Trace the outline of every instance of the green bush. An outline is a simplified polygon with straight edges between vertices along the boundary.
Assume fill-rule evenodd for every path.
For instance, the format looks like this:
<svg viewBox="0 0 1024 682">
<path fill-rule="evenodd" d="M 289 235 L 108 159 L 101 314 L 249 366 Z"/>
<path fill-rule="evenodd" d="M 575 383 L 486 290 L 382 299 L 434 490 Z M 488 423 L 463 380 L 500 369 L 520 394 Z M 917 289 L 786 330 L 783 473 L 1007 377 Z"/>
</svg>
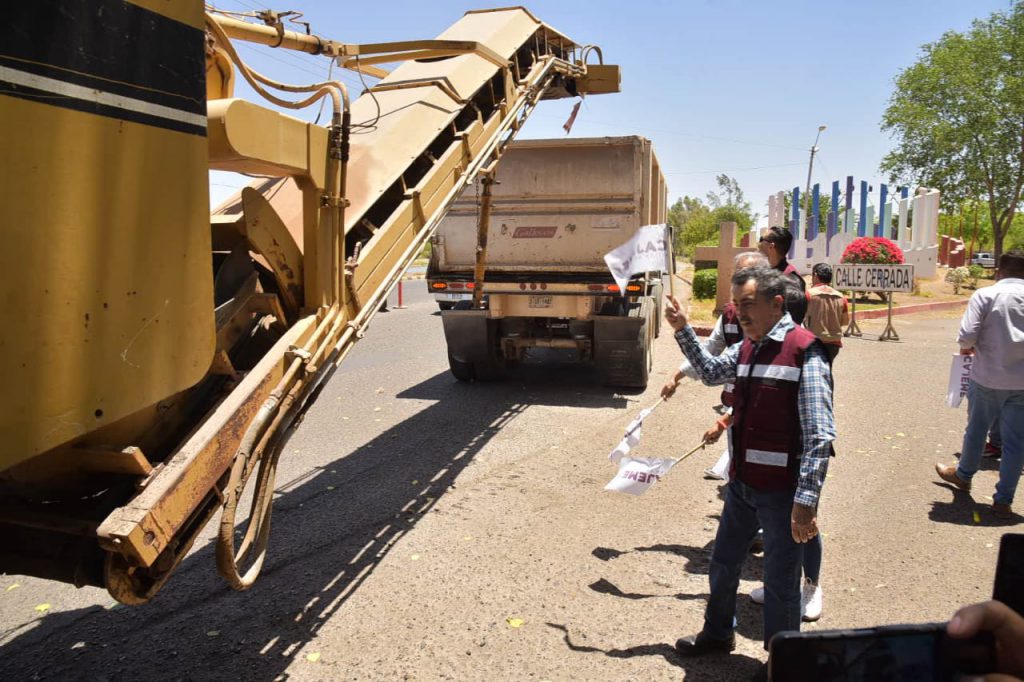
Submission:
<svg viewBox="0 0 1024 682">
<path fill-rule="evenodd" d="M 953 294 L 960 294 L 960 289 L 968 279 L 970 277 L 968 268 L 964 266 L 954 268 L 950 268 L 947 272 L 945 278 L 945 282 L 951 283 L 953 286 Z"/>
<path fill-rule="evenodd" d="M 718 273 L 716 269 L 702 269 L 695 272 L 693 280 L 693 295 L 695 299 L 710 299 L 715 298 Z"/>
<path fill-rule="evenodd" d="M 985 268 L 978 264 L 970 264 L 968 268 L 970 283 L 971 288 L 977 288 L 978 280 L 986 276 L 987 272 Z"/>
</svg>

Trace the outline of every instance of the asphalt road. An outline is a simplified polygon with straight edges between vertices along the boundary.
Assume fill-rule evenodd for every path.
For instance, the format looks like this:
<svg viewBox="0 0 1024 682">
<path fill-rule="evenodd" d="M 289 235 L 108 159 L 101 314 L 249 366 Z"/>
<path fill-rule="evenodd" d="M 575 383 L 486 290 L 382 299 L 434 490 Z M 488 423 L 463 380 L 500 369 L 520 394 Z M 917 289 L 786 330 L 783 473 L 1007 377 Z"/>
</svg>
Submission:
<svg viewBox="0 0 1024 682">
<path fill-rule="evenodd" d="M 719 452 L 702 453 L 679 466 L 649 493 L 638 498 L 601 491 L 615 470 L 605 457 L 635 412 L 655 401 L 660 384 L 678 362 L 680 353 L 668 333 L 657 341 L 653 382 L 644 394 L 622 394 L 597 385 L 594 372 L 552 352 L 526 363 L 506 382 L 462 384 L 449 375 L 440 320 L 420 281 L 406 286 L 407 309 L 382 313 L 291 437 L 279 470 L 270 555 L 259 582 L 248 592 L 233 592 L 215 573 L 212 543 L 201 541 L 152 603 L 139 607 L 114 606 L 106 592 L 14 576 L 0 576 L 0 679 L 94 680 L 579 679 L 742 679 L 762 660 L 760 610 L 743 597 L 739 603 L 739 647 L 733 656 L 684 662 L 670 648 L 676 637 L 698 631 L 705 600 L 709 552 L 721 503 L 716 483 L 700 477 Z M 931 466 L 958 449 L 965 411 L 947 409 L 942 402 L 957 313 L 897 318 L 901 342 L 875 342 L 884 321 L 864 322 L 865 339 L 850 340 L 837 362 L 838 455 L 831 467 L 821 508 L 825 539 L 823 628 L 948 619 L 957 605 L 982 600 L 990 593 L 999 536 L 1006 531 L 986 514 L 996 472 L 984 471 L 976 478 L 974 499 L 936 482 Z M 652 456 L 678 455 L 693 445 L 712 421 L 717 389 L 689 384 L 648 420 L 641 449 Z M 752 555 L 743 576 L 744 593 L 759 583 L 762 560 Z"/>
</svg>

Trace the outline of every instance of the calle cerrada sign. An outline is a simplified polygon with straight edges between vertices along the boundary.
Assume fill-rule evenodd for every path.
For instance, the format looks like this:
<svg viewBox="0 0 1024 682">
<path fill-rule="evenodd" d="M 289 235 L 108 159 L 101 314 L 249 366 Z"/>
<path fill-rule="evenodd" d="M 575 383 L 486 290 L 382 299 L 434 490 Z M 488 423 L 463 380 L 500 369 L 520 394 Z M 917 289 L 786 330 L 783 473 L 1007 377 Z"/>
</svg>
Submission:
<svg viewBox="0 0 1024 682">
<path fill-rule="evenodd" d="M 905 264 L 901 265 L 881 264 L 842 264 L 834 266 L 832 286 L 837 290 L 880 292 L 912 292 L 914 280 L 914 266 Z"/>
</svg>

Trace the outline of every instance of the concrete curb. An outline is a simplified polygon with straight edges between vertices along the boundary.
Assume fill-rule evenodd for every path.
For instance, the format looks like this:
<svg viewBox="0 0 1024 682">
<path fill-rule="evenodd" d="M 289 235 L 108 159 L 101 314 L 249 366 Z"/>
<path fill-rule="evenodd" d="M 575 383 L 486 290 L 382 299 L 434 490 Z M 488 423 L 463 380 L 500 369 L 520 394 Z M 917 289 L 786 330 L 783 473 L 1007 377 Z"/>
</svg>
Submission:
<svg viewBox="0 0 1024 682">
<path fill-rule="evenodd" d="M 900 306 L 894 307 L 892 312 L 894 316 L 956 308 L 968 304 L 968 299 L 953 301 L 946 301 Z M 858 320 L 864 320 L 882 318 L 887 317 L 887 308 L 881 308 L 862 311 L 857 311 L 856 316 Z M 713 330 L 713 326 L 693 326 L 698 336 L 709 336 Z"/>
</svg>

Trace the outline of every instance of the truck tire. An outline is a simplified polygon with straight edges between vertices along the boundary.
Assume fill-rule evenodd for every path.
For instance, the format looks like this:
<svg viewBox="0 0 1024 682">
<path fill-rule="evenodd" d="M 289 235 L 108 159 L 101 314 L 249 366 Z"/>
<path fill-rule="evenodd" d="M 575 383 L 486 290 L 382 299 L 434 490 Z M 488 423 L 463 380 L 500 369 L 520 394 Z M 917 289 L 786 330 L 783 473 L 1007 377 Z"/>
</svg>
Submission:
<svg viewBox="0 0 1024 682">
<path fill-rule="evenodd" d="M 448 355 L 450 370 L 453 376 L 458 380 L 464 382 L 471 382 L 475 380 L 475 369 L 473 363 L 463 362 L 454 358 L 449 350 Z"/>
<path fill-rule="evenodd" d="M 455 307 L 455 303 L 451 302 L 439 301 L 438 303 L 439 309 L 443 311 L 446 310 L 451 310 Z"/>
<path fill-rule="evenodd" d="M 645 323 L 641 330 L 636 349 L 637 360 L 636 367 L 636 373 L 628 385 L 635 387 L 646 389 L 653 364 L 652 342 L 656 325 L 658 306 L 653 302 L 658 299 L 643 299 L 640 305 L 630 311 L 629 315 L 643 318 Z"/>
</svg>

